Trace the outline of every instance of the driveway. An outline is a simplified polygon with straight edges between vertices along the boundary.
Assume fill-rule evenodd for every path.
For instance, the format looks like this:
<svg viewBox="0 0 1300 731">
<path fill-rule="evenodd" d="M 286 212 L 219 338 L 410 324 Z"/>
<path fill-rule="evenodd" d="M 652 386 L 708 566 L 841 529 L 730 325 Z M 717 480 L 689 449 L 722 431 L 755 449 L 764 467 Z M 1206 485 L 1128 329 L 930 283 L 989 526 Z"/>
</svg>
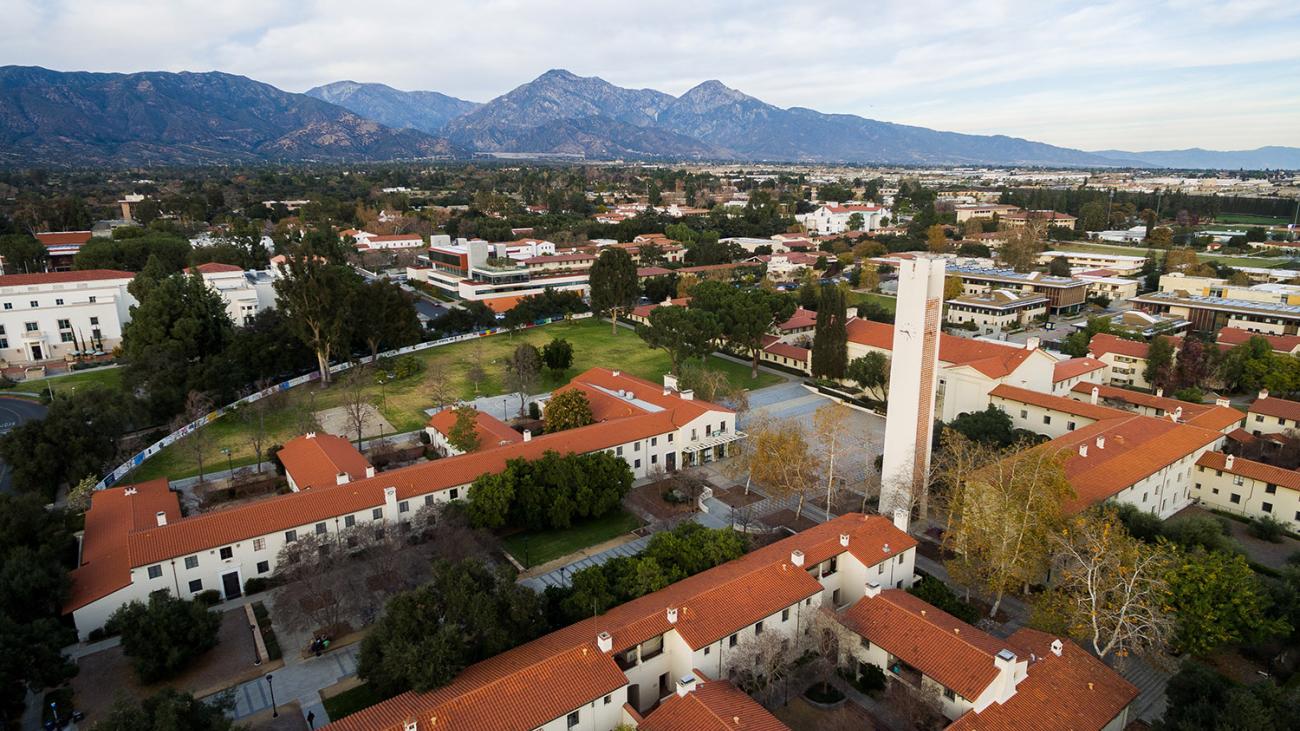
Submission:
<svg viewBox="0 0 1300 731">
<path fill-rule="evenodd" d="M 0 397 L 0 436 L 29 421 L 43 419 L 47 412 L 46 407 L 34 401 L 13 397 Z M 12 469 L 0 459 L 0 493 L 12 493 Z"/>
</svg>

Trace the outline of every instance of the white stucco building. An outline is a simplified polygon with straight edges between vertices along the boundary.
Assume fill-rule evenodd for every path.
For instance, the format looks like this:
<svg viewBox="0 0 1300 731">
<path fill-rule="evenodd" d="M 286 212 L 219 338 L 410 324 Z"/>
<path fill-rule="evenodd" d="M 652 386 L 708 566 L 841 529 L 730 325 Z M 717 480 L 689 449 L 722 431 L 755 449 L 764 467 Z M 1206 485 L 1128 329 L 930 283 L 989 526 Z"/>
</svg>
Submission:
<svg viewBox="0 0 1300 731">
<path fill-rule="evenodd" d="M 109 352 L 120 344 L 124 325 L 130 319 L 130 308 L 137 303 L 126 288 L 134 276 L 131 272 L 109 270 L 84 270 L 33 274 L 0 275 L 0 358 L 10 364 L 25 364 L 70 358 L 77 353 Z"/>
<path fill-rule="evenodd" d="M 862 217 L 862 225 L 853 230 L 870 231 L 883 227 L 882 220 L 890 217 L 890 210 L 881 206 L 862 204 L 844 204 L 828 202 L 809 213 L 796 215 L 796 220 L 804 226 L 810 234 L 818 234 L 822 235 L 843 233 L 850 230 L 849 221 L 856 214 Z"/>
</svg>

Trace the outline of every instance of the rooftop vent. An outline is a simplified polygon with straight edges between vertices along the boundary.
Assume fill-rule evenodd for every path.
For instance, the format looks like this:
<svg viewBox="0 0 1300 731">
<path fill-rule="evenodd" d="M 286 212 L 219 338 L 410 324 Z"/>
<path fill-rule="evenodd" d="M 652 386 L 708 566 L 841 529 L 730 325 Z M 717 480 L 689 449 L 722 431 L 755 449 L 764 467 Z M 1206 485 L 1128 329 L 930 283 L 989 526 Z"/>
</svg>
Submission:
<svg viewBox="0 0 1300 731">
<path fill-rule="evenodd" d="M 603 631 L 597 635 L 597 641 L 598 649 L 602 652 L 607 653 L 612 650 L 612 636 L 609 632 Z"/>
<path fill-rule="evenodd" d="M 846 533 L 841 533 L 839 537 L 840 545 L 846 548 L 849 544 L 850 536 Z"/>
<path fill-rule="evenodd" d="M 790 561 L 793 565 L 801 567 L 804 563 L 805 557 L 803 550 L 796 549 L 791 551 Z"/>
<path fill-rule="evenodd" d="M 1225 458 L 1225 469 L 1232 469 L 1234 465 L 1235 459 L 1234 455 L 1228 454 Z"/>
<path fill-rule="evenodd" d="M 680 697 L 686 695 L 698 686 L 698 678 L 692 674 L 687 674 L 676 682 L 677 694 Z"/>
<path fill-rule="evenodd" d="M 366 469 L 365 474 L 367 478 L 371 478 L 375 476 L 376 470 L 374 466 L 367 466 Z"/>
<path fill-rule="evenodd" d="M 1098 449 L 1105 449 L 1105 437 L 1100 435 L 1096 437 L 1095 444 Z"/>
<path fill-rule="evenodd" d="M 675 624 L 678 619 L 678 609 L 675 607 L 670 607 L 666 609 L 666 617 L 667 621 L 671 624 Z"/>
<path fill-rule="evenodd" d="M 1080 457 L 1087 457 L 1088 453 L 1088 446 L 1085 444 L 1080 444 L 1078 447 L 1078 453 Z"/>
<path fill-rule="evenodd" d="M 157 526 L 163 526 L 167 525 L 167 519 L 165 511 L 158 511 L 155 515 Z"/>
<path fill-rule="evenodd" d="M 1061 656 L 1063 652 L 1063 642 L 1059 639 L 1054 639 L 1050 646 L 1051 651 L 1054 655 Z"/>
<path fill-rule="evenodd" d="M 882 551 L 885 553 L 890 553 L 891 551 L 890 545 L 888 543 L 884 543 L 882 547 Z"/>
<path fill-rule="evenodd" d="M 873 598 L 879 596 L 881 592 L 881 587 L 878 583 L 872 582 L 867 582 L 865 592 L 865 596 L 868 598 Z"/>
<path fill-rule="evenodd" d="M 350 479 L 349 475 L 345 472 L 339 472 L 336 476 L 336 484 L 340 485 L 347 484 Z"/>
</svg>

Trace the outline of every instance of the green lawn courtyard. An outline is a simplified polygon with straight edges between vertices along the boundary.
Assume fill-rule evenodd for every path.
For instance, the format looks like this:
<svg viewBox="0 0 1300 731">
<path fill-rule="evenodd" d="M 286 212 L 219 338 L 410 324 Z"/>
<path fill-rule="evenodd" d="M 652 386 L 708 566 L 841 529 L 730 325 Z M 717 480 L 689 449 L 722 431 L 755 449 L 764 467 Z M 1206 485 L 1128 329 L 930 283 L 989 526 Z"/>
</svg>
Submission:
<svg viewBox="0 0 1300 731">
<path fill-rule="evenodd" d="M 847 304 L 851 307 L 863 304 L 867 302 L 871 302 L 888 312 L 893 313 L 896 308 L 896 297 L 888 295 L 864 291 L 850 290 L 847 299 Z"/>
<path fill-rule="evenodd" d="M 567 529 L 514 534 L 504 540 L 505 549 L 528 569 L 555 559 L 623 535 L 641 527 L 641 521 L 635 516 L 620 509 L 602 517 L 578 523 Z"/>
<path fill-rule="evenodd" d="M 419 374 L 384 386 L 368 381 L 365 394 L 398 433 L 421 429 L 427 420 L 424 410 L 434 405 L 430 386 L 440 370 L 448 385 L 448 392 L 461 400 L 502 393 L 506 358 L 519 343 L 527 342 L 540 347 L 554 338 L 564 338 L 574 346 L 574 366 L 562 375 L 544 371 L 538 386 L 539 392 L 552 390 L 588 368 L 599 366 L 619 369 L 657 383 L 669 369 L 669 359 L 663 351 L 649 348 L 632 331 L 621 327 L 612 335 L 609 323 L 594 318 L 547 325 L 510 334 L 504 333 L 425 350 L 414 354 L 426 367 Z M 312 382 L 285 392 L 267 417 L 268 444 L 276 444 L 315 428 L 314 413 L 344 405 L 344 389 L 337 384 L 324 389 Z M 255 453 L 248 441 L 252 426 L 237 413 L 227 415 L 207 426 L 204 470 L 225 469 L 228 463 L 238 467 L 254 463 Z M 199 469 L 192 451 L 183 444 L 167 447 L 124 479 L 136 482 L 160 477 L 179 478 L 196 475 Z M 750 379 L 749 366 L 712 355 L 707 366 L 725 373 L 732 383 L 756 389 L 781 382 L 781 377 L 761 371 L 756 379 Z M 467 376 L 471 364 L 479 361 L 486 376 L 477 390 Z M 230 449 L 229 458 L 221 450 Z"/>
<path fill-rule="evenodd" d="M 57 394 L 69 394 L 79 388 L 91 385 L 102 385 L 113 390 L 120 386 L 122 372 L 120 368 L 112 367 L 102 367 L 51 377 L 22 381 L 12 388 L 0 393 L 38 397 L 44 392 L 51 389 Z"/>
</svg>

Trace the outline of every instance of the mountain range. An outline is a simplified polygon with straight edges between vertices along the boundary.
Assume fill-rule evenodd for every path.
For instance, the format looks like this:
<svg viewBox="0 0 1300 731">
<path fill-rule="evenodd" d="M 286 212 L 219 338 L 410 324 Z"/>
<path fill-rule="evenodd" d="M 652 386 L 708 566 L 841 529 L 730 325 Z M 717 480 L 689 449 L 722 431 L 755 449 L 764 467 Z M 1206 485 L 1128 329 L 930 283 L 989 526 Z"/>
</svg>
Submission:
<svg viewBox="0 0 1300 731">
<path fill-rule="evenodd" d="M 482 104 L 431 91 L 403 91 L 381 84 L 338 81 L 295 94 L 243 77 L 216 72 L 112 74 L 50 71 L 41 67 L 0 67 L 0 164 L 129 165 L 308 160 L 335 161 L 469 156 L 477 154 L 556 155 L 596 159 L 693 160 L 892 164 L 1114 167 L 1300 168 L 1300 147 L 1270 147 L 1238 152 L 1191 150 L 1141 152 L 1076 150 L 1013 137 L 954 133 L 796 107 L 782 109 L 710 79 L 677 97 L 656 90 L 623 88 L 603 80 L 556 69 Z"/>
</svg>

